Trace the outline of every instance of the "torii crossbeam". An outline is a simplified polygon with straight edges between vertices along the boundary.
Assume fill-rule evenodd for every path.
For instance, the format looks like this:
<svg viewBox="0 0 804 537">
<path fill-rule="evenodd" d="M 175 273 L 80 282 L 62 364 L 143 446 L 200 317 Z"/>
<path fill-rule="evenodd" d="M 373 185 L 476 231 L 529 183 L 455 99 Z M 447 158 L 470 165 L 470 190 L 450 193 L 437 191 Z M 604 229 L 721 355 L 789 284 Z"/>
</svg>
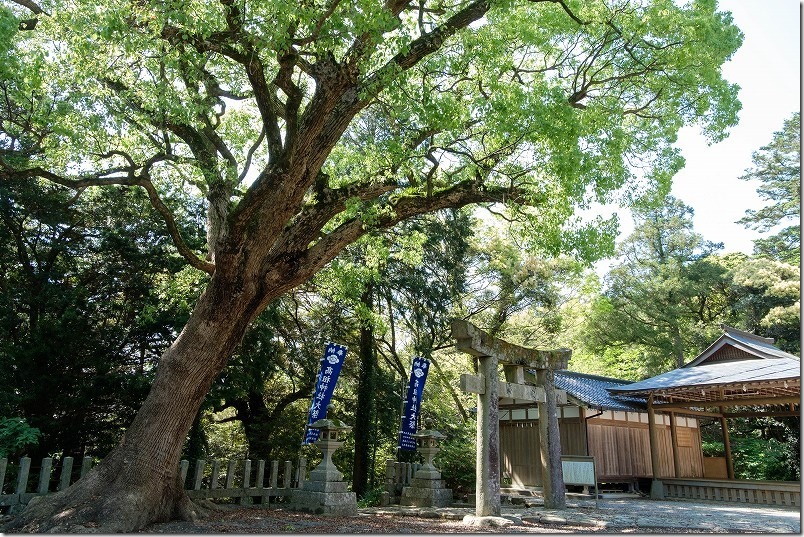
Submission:
<svg viewBox="0 0 804 537">
<path fill-rule="evenodd" d="M 545 508 L 562 508 L 566 506 L 561 458 L 559 429 L 556 415 L 557 405 L 566 403 L 566 392 L 555 389 L 554 370 L 566 368 L 572 350 L 564 349 L 546 351 L 522 347 L 494 337 L 465 320 L 453 320 L 451 326 L 457 349 L 470 354 L 478 360 L 478 375 L 461 375 L 460 388 L 465 392 L 477 394 L 478 407 L 477 422 L 476 511 L 476 516 L 499 516 L 501 512 L 500 496 L 499 397 L 538 403 L 539 412 L 540 444 Z M 525 368 L 536 370 L 536 385 L 525 384 Z M 507 381 L 500 381 L 498 377 L 498 364 L 503 365 Z"/>
</svg>

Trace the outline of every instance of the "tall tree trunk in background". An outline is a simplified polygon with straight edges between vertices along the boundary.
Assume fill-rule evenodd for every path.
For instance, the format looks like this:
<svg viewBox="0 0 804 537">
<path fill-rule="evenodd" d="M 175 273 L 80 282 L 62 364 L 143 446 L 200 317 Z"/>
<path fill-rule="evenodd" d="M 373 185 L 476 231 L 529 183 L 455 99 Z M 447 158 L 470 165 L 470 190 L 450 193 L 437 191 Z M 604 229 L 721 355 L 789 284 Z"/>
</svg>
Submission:
<svg viewBox="0 0 804 537">
<path fill-rule="evenodd" d="M 313 382 L 302 382 L 296 391 L 287 394 L 277 402 L 273 408 L 269 408 L 265 401 L 266 393 L 255 388 L 250 389 L 242 400 L 226 401 L 237 410 L 236 418 L 242 422 L 249 449 L 249 457 L 266 460 L 282 460 L 283 455 L 277 452 L 278 442 L 272 433 L 286 417 L 283 413 L 290 405 L 299 400 L 308 398 L 313 386 Z"/>
<path fill-rule="evenodd" d="M 355 450 L 353 466 L 353 474 L 352 489 L 359 499 L 367 493 L 370 447 L 370 440 L 374 423 L 375 407 L 375 394 L 377 361 L 374 344 L 374 333 L 371 321 L 364 321 L 361 326 L 360 335 L 360 372 L 358 386 L 354 428 Z M 372 288 L 370 284 L 360 299 L 368 311 L 373 311 L 373 303 Z"/>
</svg>

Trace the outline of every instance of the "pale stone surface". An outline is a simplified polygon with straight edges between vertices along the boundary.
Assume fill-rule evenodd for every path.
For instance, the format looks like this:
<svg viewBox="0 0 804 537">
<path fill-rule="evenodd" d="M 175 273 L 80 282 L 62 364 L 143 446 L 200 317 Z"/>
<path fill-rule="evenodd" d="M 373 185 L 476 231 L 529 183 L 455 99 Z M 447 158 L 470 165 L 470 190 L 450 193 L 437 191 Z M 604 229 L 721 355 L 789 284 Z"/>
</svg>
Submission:
<svg viewBox="0 0 804 537">
<path fill-rule="evenodd" d="M 317 514 L 344 516 L 356 516 L 358 513 L 355 493 L 351 492 L 319 492 L 303 489 L 296 489 L 292 491 L 291 502 L 294 510 Z"/>
<path fill-rule="evenodd" d="M 461 390 L 477 394 L 476 517 L 499 516 L 501 512 L 500 491 L 499 408 L 501 396 L 507 399 L 537 402 L 540 415 L 548 417 L 539 421 L 541 436 L 540 453 L 545 501 L 549 507 L 561 508 L 565 506 L 558 423 L 555 414 L 560 395 L 562 402 L 566 392 L 554 388 L 553 370 L 566 368 L 571 353 L 569 349 L 542 351 L 518 346 L 497 338 L 479 329 L 466 320 L 452 320 L 452 335 L 456 340 L 456 348 L 476 357 L 477 375 L 461 375 Z M 526 383 L 524 366 L 537 369 L 537 387 L 519 383 Z M 498 366 L 502 362 L 506 377 L 506 382 L 499 381 Z"/>
<path fill-rule="evenodd" d="M 440 472 L 432 466 L 431 461 L 432 457 L 430 457 L 430 464 L 418 470 L 410 485 L 403 488 L 400 505 L 424 507 L 445 507 L 451 505 L 453 499 L 452 490 L 445 487 L 445 483 L 441 478 Z"/>
<path fill-rule="evenodd" d="M 404 506 L 431 507 L 445 507 L 451 505 L 453 500 L 452 490 L 441 486 L 423 487 L 409 486 L 404 488 L 401 499 L 400 504 Z"/>
<path fill-rule="evenodd" d="M 497 373 L 498 359 L 493 356 L 477 357 L 479 375 L 484 379 L 485 387 L 484 394 L 477 396 L 477 419 L 476 432 L 477 442 L 476 465 L 476 513 L 477 517 L 494 516 L 499 516 L 501 507 L 499 493 L 500 489 L 499 436 L 499 416 L 498 377 Z"/>
<path fill-rule="evenodd" d="M 464 524 L 476 527 L 504 527 L 514 525 L 521 525 L 522 521 L 519 517 L 509 516 L 486 516 L 466 515 L 463 519 Z"/>
<path fill-rule="evenodd" d="M 341 493 L 347 492 L 347 483 L 342 481 L 326 482 L 309 480 L 305 482 L 301 489 L 297 490 L 306 490 L 314 492 Z"/>
<path fill-rule="evenodd" d="M 339 438 L 339 434 L 350 429 L 342 423 L 331 420 L 320 420 L 310 426 L 321 429 L 321 437 L 315 444 L 323 451 L 323 461 L 310 473 L 310 479 L 303 483 L 302 488 L 292 490 L 290 508 L 294 510 L 317 514 L 344 516 L 354 516 L 358 514 L 355 492 L 347 492 L 347 484 L 342 481 L 343 474 L 339 471 L 332 460 L 332 453 L 344 444 Z"/>
</svg>

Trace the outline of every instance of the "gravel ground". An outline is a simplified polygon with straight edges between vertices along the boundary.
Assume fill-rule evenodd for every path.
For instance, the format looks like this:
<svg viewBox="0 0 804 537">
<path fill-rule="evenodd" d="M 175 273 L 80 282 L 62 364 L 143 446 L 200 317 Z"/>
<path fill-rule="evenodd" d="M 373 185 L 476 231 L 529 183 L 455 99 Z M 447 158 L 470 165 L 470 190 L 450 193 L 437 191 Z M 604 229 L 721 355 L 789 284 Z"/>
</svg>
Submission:
<svg viewBox="0 0 804 537">
<path fill-rule="evenodd" d="M 355 517 L 343 517 L 314 515 L 275 508 L 267 509 L 255 507 L 233 507 L 213 512 L 206 517 L 194 523 L 177 521 L 153 524 L 144 529 L 141 533 L 172 533 L 191 534 L 195 533 L 276 534 L 287 533 L 408 534 L 449 533 L 641 533 L 715 533 L 711 531 L 637 527 L 604 527 L 543 524 L 525 520 L 501 526 L 476 526 L 465 524 L 459 520 L 362 513 Z"/>
</svg>

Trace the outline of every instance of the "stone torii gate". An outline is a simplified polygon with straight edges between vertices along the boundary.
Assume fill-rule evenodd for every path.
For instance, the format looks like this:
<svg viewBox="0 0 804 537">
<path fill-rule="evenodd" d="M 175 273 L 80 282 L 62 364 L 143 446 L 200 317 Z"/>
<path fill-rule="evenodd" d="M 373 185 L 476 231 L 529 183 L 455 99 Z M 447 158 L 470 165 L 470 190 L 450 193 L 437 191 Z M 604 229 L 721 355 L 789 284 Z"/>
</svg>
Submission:
<svg viewBox="0 0 804 537">
<path fill-rule="evenodd" d="M 477 420 L 476 511 L 476 517 L 501 516 L 500 494 L 499 405 L 500 397 L 513 399 L 517 401 L 537 403 L 539 414 L 540 450 L 545 508 L 564 508 L 566 504 L 561 458 L 559 429 L 556 413 L 558 404 L 566 404 L 566 391 L 555 389 L 554 370 L 566 368 L 572 350 L 564 349 L 547 351 L 525 348 L 494 337 L 465 320 L 453 320 L 451 326 L 457 349 L 477 358 L 478 375 L 461 374 L 460 387 L 462 391 L 477 394 L 478 407 Z M 525 383 L 525 368 L 536 370 L 536 385 Z M 506 381 L 500 381 L 498 377 L 498 364 L 503 365 Z"/>
</svg>

